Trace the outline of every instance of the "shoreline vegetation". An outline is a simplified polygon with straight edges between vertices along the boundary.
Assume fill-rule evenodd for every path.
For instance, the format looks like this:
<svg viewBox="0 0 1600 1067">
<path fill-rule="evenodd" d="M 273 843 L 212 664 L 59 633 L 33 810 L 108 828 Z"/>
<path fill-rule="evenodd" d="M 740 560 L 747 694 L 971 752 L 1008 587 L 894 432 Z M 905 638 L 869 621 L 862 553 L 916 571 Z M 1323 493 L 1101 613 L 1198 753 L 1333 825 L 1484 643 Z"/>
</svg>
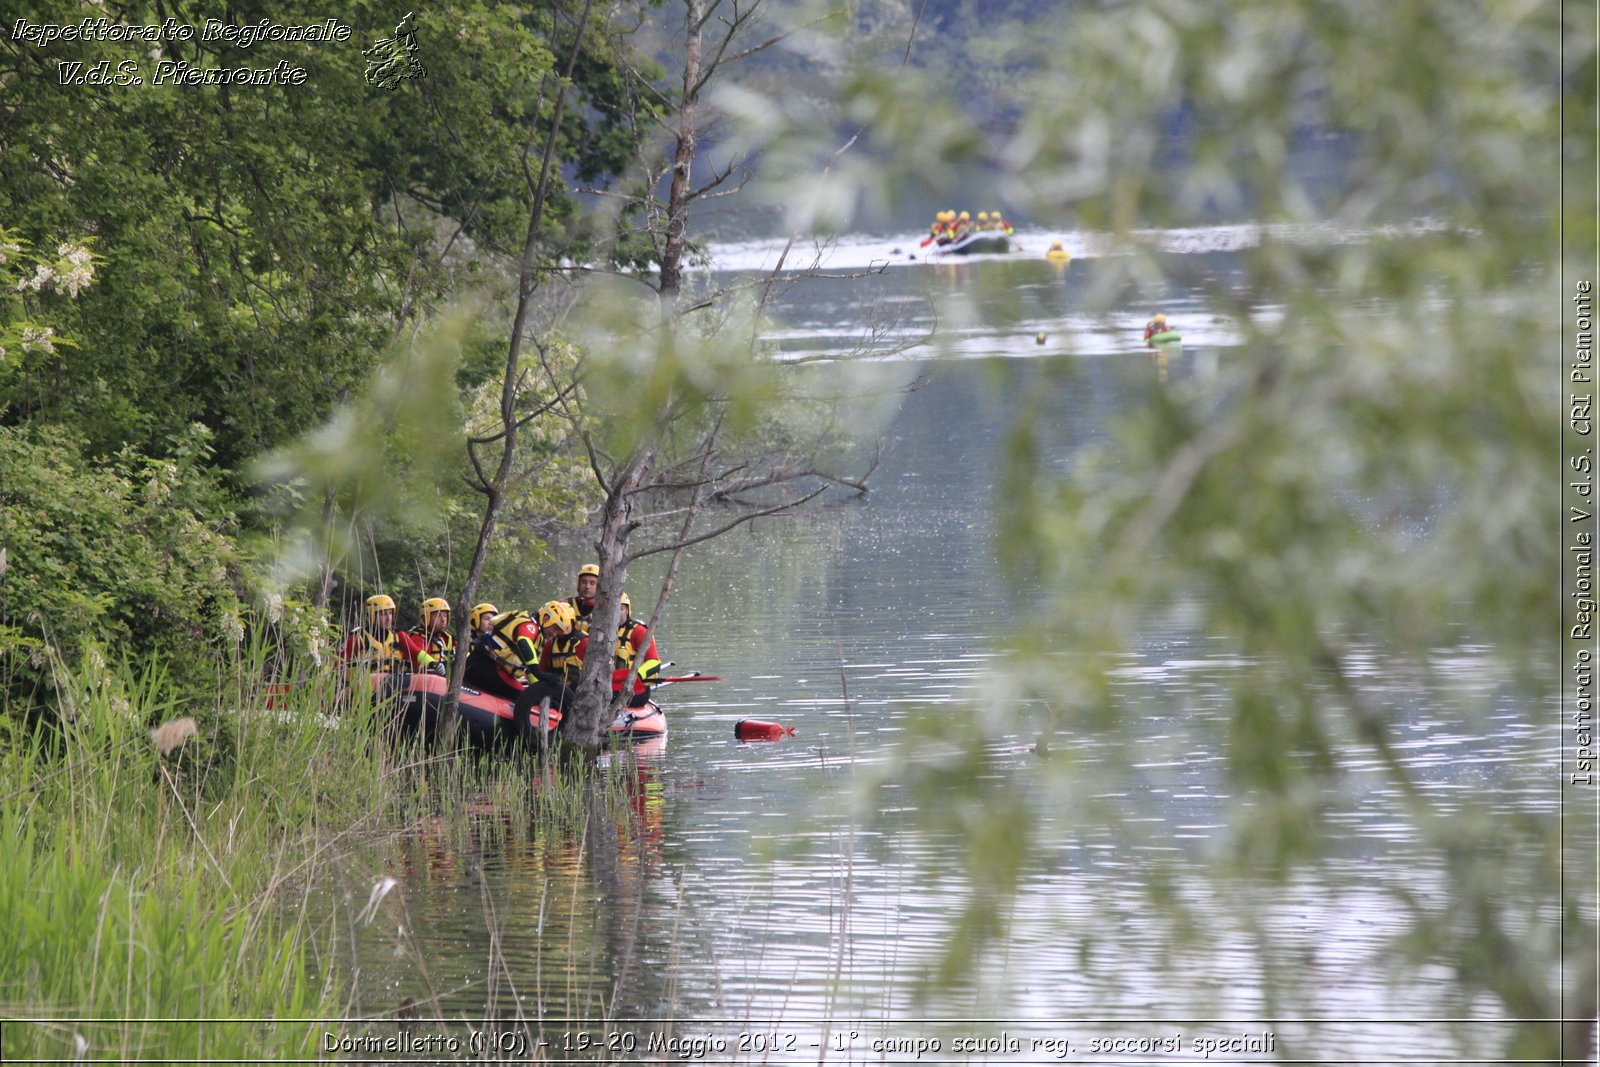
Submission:
<svg viewBox="0 0 1600 1067">
<path fill-rule="evenodd" d="M 360 700 L 332 715 L 337 679 L 331 670 L 283 693 L 263 649 L 220 667 L 216 699 L 207 706 L 191 706 L 162 671 L 121 667 L 63 685 L 63 718 L 0 747 L 0 915 L 0 1018 L 8 1060 L 265 1061 L 318 1057 L 328 1019 L 359 1039 L 369 1025 L 380 1040 L 402 1022 L 423 1042 L 429 1016 L 446 1033 L 453 1024 L 428 1005 L 437 995 L 425 988 L 376 1012 L 364 1009 L 356 987 L 355 926 L 376 921 L 407 927 L 396 879 L 380 873 L 368 896 L 344 858 L 430 820 L 462 830 L 486 807 L 508 823 L 550 837 L 582 836 L 587 821 L 617 811 L 619 774 L 583 761 L 537 766 L 523 759 L 474 759 L 464 751 L 427 754 L 413 741 L 383 741 L 385 705 Z"/>
<path fill-rule="evenodd" d="M 909 812 L 960 849 L 951 870 L 964 889 L 926 975 L 947 989 L 1010 959 L 1032 863 L 1055 830 L 1028 807 L 1040 795 L 1094 819 L 1116 849 L 1152 830 L 1098 775 L 1139 783 L 1152 722 L 1121 666 L 1173 618 L 1236 661 L 1199 733 L 1216 818 L 1201 829 L 1205 866 L 1170 848 L 1066 918 L 1083 943 L 1109 944 L 1103 916 L 1150 915 L 1161 940 L 1134 974 L 1107 963 L 1077 984 L 1111 1006 L 1152 973 L 1151 1003 L 1213 996 L 1204 963 L 1246 959 L 1265 1007 L 1342 1020 L 1342 992 L 1253 901 L 1309 879 L 1339 879 L 1355 845 L 1344 800 L 1388 792 L 1418 859 L 1358 871 L 1394 918 L 1356 989 L 1375 998 L 1414 982 L 1515 1025 L 1492 1040 L 1453 1035 L 1463 1051 L 1513 1062 L 1592 1060 L 1600 981 L 1595 892 L 1600 859 L 1588 744 L 1530 755 L 1542 810 L 1461 763 L 1463 789 L 1430 793 L 1431 766 L 1407 762 L 1414 733 L 1452 742 L 1502 712 L 1530 736 L 1554 738 L 1549 709 L 1589 716 L 1588 573 L 1566 548 L 1596 540 L 1589 359 L 1559 356 L 1593 328 L 1566 303 L 1595 283 L 1596 34 L 1579 5 L 1287 5 L 878 3 L 815 23 L 807 5 L 720 5 L 466 4 L 350 20 L 350 41 L 273 40 L 257 4 L 216 40 L 162 42 L 184 70 L 283 70 L 271 84 L 94 85 L 143 60 L 142 41 L 16 38 L 33 26 L 74 24 L 86 5 L 62 0 L 9 27 L 0 162 L 0 1049 L 6 1057 L 261 1061 L 316 1056 L 320 1017 L 440 1015 L 436 993 L 367 1006 L 355 926 L 396 920 L 404 894 L 360 848 L 426 818 L 454 848 L 487 798 L 511 834 L 552 834 L 587 861 L 614 808 L 617 761 L 601 761 L 620 596 L 637 560 L 665 561 L 655 629 L 686 549 L 828 495 L 861 494 L 892 441 L 867 416 L 898 403 L 872 368 L 924 344 L 963 358 L 970 321 L 1007 329 L 1026 353 L 1007 287 L 934 292 L 926 334 L 896 304 L 861 301 L 825 343 L 837 380 L 769 357 L 785 291 L 807 278 L 871 289 L 876 266 L 838 271 L 807 259 L 829 235 L 972 196 L 1128 246 L 1060 282 L 1090 323 L 1178 287 L 1239 331 L 1219 374 L 1191 389 L 1176 381 L 1074 440 L 1039 416 L 1064 374 L 1007 411 L 1004 443 L 972 464 L 995 488 L 979 563 L 1047 594 L 1037 611 L 996 618 L 1015 640 L 976 714 L 947 716 L 903 738 L 956 758 L 889 762 L 868 810 Z M 267 715 L 269 685 L 308 675 L 334 619 L 379 590 L 408 605 L 450 590 L 461 649 L 470 604 L 515 587 L 558 528 L 591 535 L 602 578 L 567 735 L 592 756 L 571 766 L 433 758 L 382 741 L 368 701 L 334 715 L 333 677 L 299 684 Z M 773 268 L 726 281 L 695 267 L 712 207 L 776 206 L 785 242 Z M 1222 219 L 1251 219 L 1264 236 L 1223 273 L 1174 260 L 1160 236 Z M 991 739 L 1033 729 L 1046 708 L 1042 791 L 990 770 Z M 489 1013 L 518 1000 L 485 893 Z M 1470 702 L 1445 663 L 1464 646 L 1492 662 Z M 1285 227 L 1329 225 L 1378 235 L 1335 246 L 1282 239 Z M 1228 905 L 1230 923 L 1200 922 L 1181 889 L 1190 876 Z M 166 6 L 126 3 L 117 17 L 154 27 Z M 933 618 L 948 607 L 933 594 L 897 619 Z M 1446 874 L 1425 897 L 1408 880 L 1416 867 Z M 551 963 L 527 992 L 577 980 Z M 281 25 L 314 25 L 325 12 L 289 7 Z M 572 1011 L 613 1009 L 583 991 Z"/>
</svg>

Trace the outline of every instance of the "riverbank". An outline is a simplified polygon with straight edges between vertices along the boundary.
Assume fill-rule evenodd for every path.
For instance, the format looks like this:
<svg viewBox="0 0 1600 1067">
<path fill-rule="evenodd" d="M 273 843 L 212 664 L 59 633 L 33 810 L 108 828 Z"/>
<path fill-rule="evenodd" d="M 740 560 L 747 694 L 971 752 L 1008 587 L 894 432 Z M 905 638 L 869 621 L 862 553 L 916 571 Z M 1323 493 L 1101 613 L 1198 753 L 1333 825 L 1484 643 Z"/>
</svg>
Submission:
<svg viewBox="0 0 1600 1067">
<path fill-rule="evenodd" d="M 588 791 L 568 787 L 583 774 L 555 770 L 532 777 L 522 761 L 459 759 L 376 742 L 381 708 L 363 702 L 333 715 L 334 678 L 329 674 L 277 694 L 260 661 L 220 666 L 215 702 L 186 704 L 159 672 L 109 671 L 60 695 L 67 721 L 0 745 L 0 1007 L 6 1059 L 254 1062 L 316 1058 L 328 1019 L 354 1034 L 373 1024 L 392 1032 L 397 1014 L 435 1014 L 430 1008 L 397 1003 L 381 1016 L 359 1019 L 347 957 L 341 951 L 359 925 L 389 920 L 394 878 L 379 876 L 371 885 L 350 883 L 342 859 L 352 850 L 409 830 L 424 818 L 453 824 L 485 796 L 520 822 L 550 829 L 581 823 Z"/>
</svg>

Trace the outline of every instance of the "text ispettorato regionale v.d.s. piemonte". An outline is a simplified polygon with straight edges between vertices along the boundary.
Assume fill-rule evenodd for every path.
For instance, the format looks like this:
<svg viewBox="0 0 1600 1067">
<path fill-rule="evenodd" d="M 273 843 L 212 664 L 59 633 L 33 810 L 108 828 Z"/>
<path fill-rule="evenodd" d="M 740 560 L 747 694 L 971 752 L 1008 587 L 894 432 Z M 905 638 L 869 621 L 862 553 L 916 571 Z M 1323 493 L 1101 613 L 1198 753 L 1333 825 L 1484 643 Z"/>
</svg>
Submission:
<svg viewBox="0 0 1600 1067">
<path fill-rule="evenodd" d="M 334 17 L 313 23 L 285 24 L 265 19 L 240 25 L 209 17 L 197 26 L 169 17 L 156 24 L 126 24 L 102 16 L 69 23 L 36 23 L 26 19 L 16 19 L 11 30 L 13 41 L 45 50 L 62 43 L 105 43 L 150 46 L 136 58 L 57 59 L 57 82 L 66 86 L 302 85 L 309 76 L 306 68 L 281 59 L 270 66 L 201 66 L 175 56 L 162 55 L 163 45 L 195 42 L 247 50 L 262 42 L 323 44 L 349 42 L 354 29 Z"/>
</svg>

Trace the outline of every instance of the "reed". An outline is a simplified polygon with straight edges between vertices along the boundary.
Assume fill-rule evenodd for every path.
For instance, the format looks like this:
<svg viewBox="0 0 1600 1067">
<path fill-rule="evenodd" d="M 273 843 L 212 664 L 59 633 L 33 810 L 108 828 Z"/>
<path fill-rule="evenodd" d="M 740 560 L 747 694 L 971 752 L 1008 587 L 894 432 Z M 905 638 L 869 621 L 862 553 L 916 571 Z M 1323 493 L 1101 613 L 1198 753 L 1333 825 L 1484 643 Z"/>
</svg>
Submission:
<svg viewBox="0 0 1600 1067">
<path fill-rule="evenodd" d="M 616 794 L 604 769 L 443 755 L 381 737 L 380 707 L 362 693 L 339 704 L 336 677 L 303 669 L 259 644 L 218 665 L 216 692 L 200 702 L 176 693 L 160 667 L 101 666 L 56 672 L 59 719 L 54 728 L 14 732 L 0 750 L 0 1015 L 7 1059 L 231 1060 L 244 1062 L 316 1057 L 325 1020 L 347 1018 L 353 1005 L 349 958 L 336 947 L 368 900 L 365 885 L 328 904 L 326 888 L 349 849 L 430 816 L 459 835 L 485 803 L 535 834 L 570 835 L 597 799 Z"/>
</svg>

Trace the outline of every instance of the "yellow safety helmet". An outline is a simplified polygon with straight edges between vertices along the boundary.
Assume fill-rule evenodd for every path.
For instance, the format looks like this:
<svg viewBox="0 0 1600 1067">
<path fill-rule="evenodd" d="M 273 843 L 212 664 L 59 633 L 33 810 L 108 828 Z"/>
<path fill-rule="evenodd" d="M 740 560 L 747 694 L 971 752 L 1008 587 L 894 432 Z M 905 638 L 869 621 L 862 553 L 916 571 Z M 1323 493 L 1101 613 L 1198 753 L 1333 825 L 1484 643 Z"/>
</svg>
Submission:
<svg viewBox="0 0 1600 1067">
<path fill-rule="evenodd" d="M 619 602 L 622 607 L 627 609 L 631 612 L 631 601 L 627 593 L 623 592 L 619 598 Z"/>
<path fill-rule="evenodd" d="M 491 603 L 484 602 L 474 606 L 469 614 L 469 623 L 474 631 L 481 630 L 483 619 L 487 616 L 491 617 L 499 614 L 499 609 Z"/>
<path fill-rule="evenodd" d="M 421 604 L 420 615 L 420 621 L 425 628 L 428 624 L 430 615 L 435 612 L 442 611 L 449 615 L 452 610 L 448 601 L 439 597 L 433 597 L 424 600 Z"/>
<path fill-rule="evenodd" d="M 365 602 L 366 615 L 369 625 L 373 622 L 378 612 L 386 610 L 391 611 L 395 610 L 395 602 L 390 596 L 378 594 L 369 597 Z"/>
<path fill-rule="evenodd" d="M 966 211 L 962 211 L 959 216 L 960 221 L 970 221 L 970 214 Z"/>
<path fill-rule="evenodd" d="M 1153 320 L 1154 325 L 1165 325 L 1167 320 L 1164 314 L 1158 313 Z"/>
<path fill-rule="evenodd" d="M 980 211 L 977 217 L 979 221 L 987 221 L 989 217 L 989 212 Z"/>
<path fill-rule="evenodd" d="M 555 626 L 562 634 L 569 634 L 577 616 L 576 608 L 562 600 L 551 600 L 538 610 L 538 623 L 541 628 Z"/>
<path fill-rule="evenodd" d="M 586 564 L 581 567 L 577 573 L 577 577 L 588 576 L 594 576 L 598 578 L 600 575 L 600 568 L 595 564 Z"/>
<path fill-rule="evenodd" d="M 1002 217 L 1000 212 L 997 210 L 989 213 L 992 218 L 998 219 Z"/>
</svg>

